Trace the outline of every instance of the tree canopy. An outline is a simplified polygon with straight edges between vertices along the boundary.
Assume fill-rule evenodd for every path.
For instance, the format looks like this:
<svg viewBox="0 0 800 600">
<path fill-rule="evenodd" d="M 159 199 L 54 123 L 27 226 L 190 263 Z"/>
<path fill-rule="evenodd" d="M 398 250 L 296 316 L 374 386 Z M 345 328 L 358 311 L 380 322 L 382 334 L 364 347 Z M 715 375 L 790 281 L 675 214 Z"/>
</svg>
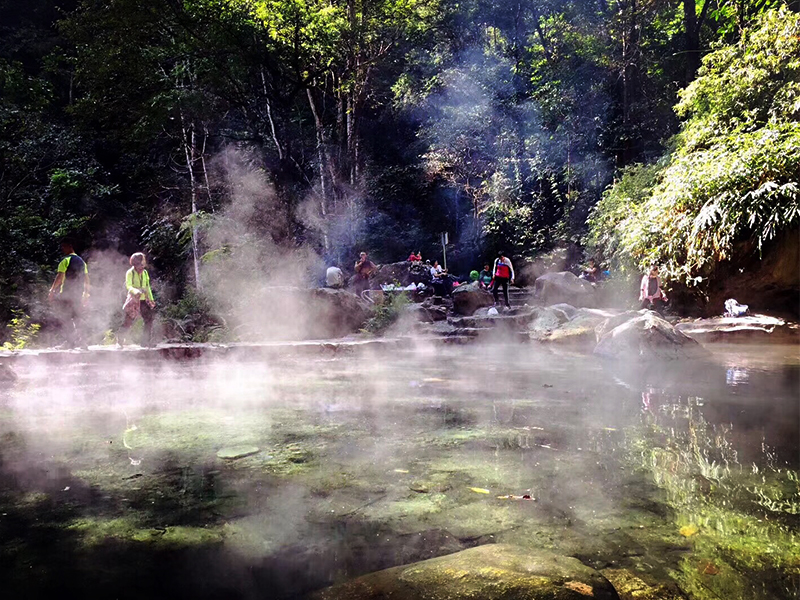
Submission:
<svg viewBox="0 0 800 600">
<path fill-rule="evenodd" d="M 784 2 L 585 0 L 463 0 L 30 0 L 0 0 L 0 229 L 8 250 L 0 259 L 1 309 L 27 306 L 42 279 L 53 272 L 59 237 L 76 234 L 84 248 L 146 251 L 175 299 L 223 265 L 274 267 L 267 258 L 298 250 L 320 258 L 308 264 L 347 264 L 363 248 L 379 261 L 401 260 L 412 249 L 437 254 L 440 231 L 450 232 L 453 268 L 468 270 L 499 247 L 524 260 L 564 243 L 583 244 L 624 268 L 663 261 L 670 279 L 690 285 L 712 275 L 715 264 L 733 256 L 738 243 L 749 238 L 761 245 L 797 222 L 798 124 L 798 15 Z"/>
</svg>

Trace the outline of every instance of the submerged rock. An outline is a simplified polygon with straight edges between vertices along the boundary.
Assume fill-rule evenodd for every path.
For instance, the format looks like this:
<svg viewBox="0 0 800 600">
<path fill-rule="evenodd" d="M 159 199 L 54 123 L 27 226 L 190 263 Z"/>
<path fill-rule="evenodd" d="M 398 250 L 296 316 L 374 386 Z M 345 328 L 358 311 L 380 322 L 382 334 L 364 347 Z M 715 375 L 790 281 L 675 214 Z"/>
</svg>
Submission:
<svg viewBox="0 0 800 600">
<path fill-rule="evenodd" d="M 217 453 L 218 458 L 229 460 L 238 459 L 258 453 L 260 449 L 255 446 L 248 446 L 244 445 L 242 446 L 235 446 L 222 448 Z"/>
<path fill-rule="evenodd" d="M 452 293 L 453 307 L 453 312 L 459 315 L 470 316 L 474 314 L 477 309 L 493 305 L 494 302 L 492 294 L 480 288 L 478 282 L 474 282 L 466 285 L 461 285 L 455 288 Z"/>
<path fill-rule="evenodd" d="M 749 342 L 762 340 L 794 342 L 800 340 L 800 324 L 792 323 L 780 318 L 757 314 L 740 317 L 720 317 L 690 321 L 677 324 L 676 329 L 695 339 L 711 342 L 728 341 L 745 341 Z"/>
<path fill-rule="evenodd" d="M 546 551 L 531 551 L 507 544 L 488 544 L 453 554 L 376 572 L 318 592 L 311 597 L 316 600 L 421 600 L 425 599 L 450 600 L 473 598 L 484 600 L 585 600 L 590 597 L 599 600 L 620 600 L 613 586 L 599 573 L 574 558 L 559 555 Z"/>
<path fill-rule="evenodd" d="M 667 585 L 659 583 L 655 584 L 648 583 L 627 569 L 618 569 L 608 568 L 600 571 L 614 586 L 622 600 L 685 600 L 685 596 L 674 585 Z"/>
<path fill-rule="evenodd" d="M 629 359 L 640 360 L 693 358 L 707 355 L 707 351 L 696 341 L 679 331 L 653 311 L 643 311 L 642 313 L 609 331 L 602 336 L 594 350 L 594 354 L 611 359 Z"/>
<path fill-rule="evenodd" d="M 18 377 L 11 367 L 5 364 L 0 364 L 0 382 L 5 383 L 10 383 L 16 381 Z"/>
<path fill-rule="evenodd" d="M 572 273 L 567 271 L 553 273 L 547 273 L 537 278 L 534 287 L 534 296 L 546 304 L 566 303 L 574 307 L 590 307 L 596 305 L 595 291 L 591 284 L 579 278 Z"/>
</svg>

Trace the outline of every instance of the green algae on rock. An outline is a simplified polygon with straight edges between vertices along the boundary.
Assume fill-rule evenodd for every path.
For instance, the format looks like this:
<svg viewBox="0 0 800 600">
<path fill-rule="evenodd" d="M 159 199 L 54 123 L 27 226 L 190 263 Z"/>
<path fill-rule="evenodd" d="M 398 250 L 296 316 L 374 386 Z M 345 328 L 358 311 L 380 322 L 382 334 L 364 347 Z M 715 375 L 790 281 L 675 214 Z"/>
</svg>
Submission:
<svg viewBox="0 0 800 600">
<path fill-rule="evenodd" d="M 560 600 L 584 600 L 589 597 L 598 600 L 620 600 L 614 588 L 601 574 L 573 558 L 539 550 L 527 550 L 504 544 L 489 544 L 440 557 L 372 573 L 348 582 L 322 590 L 312 596 L 312 600 L 357 600 L 366 599 L 421 600 L 425 599 L 450 600 L 465 598 L 479 598 L 483 600 L 540 600 L 556 598 Z"/>
</svg>

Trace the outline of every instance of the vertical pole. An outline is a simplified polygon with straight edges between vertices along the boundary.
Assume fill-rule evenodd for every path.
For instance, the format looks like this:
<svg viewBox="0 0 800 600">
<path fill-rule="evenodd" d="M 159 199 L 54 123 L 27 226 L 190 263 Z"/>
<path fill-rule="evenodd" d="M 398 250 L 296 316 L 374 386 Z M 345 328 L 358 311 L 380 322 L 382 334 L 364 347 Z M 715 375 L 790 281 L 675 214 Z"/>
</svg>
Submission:
<svg viewBox="0 0 800 600">
<path fill-rule="evenodd" d="M 441 234 L 441 240 L 443 252 L 443 266 L 444 270 L 447 270 L 446 253 L 446 245 L 448 241 L 448 235 L 446 231 Z"/>
</svg>

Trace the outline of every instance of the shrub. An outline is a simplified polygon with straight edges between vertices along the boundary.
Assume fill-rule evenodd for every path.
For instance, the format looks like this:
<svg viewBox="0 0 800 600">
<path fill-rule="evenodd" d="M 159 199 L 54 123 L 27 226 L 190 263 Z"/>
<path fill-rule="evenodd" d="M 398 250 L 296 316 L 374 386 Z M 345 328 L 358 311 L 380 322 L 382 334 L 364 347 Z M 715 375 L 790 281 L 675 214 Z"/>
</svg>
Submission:
<svg viewBox="0 0 800 600">
<path fill-rule="evenodd" d="M 738 242 L 752 241 L 759 250 L 780 232 L 800 225 L 800 43 L 800 15 L 779 8 L 763 13 L 737 44 L 721 47 L 705 57 L 698 78 L 682 91 L 676 110 L 684 119 L 681 131 L 672 142 L 673 150 L 656 165 L 630 167 L 604 196 L 590 218 L 589 243 L 617 264 L 644 268 L 647 264 L 660 263 L 667 278 L 691 287 L 709 281 L 720 261 L 733 259 Z"/>
<path fill-rule="evenodd" d="M 39 332 L 41 325 L 37 323 L 31 323 L 30 317 L 21 310 L 12 310 L 13 317 L 7 325 L 11 331 L 9 340 L 4 343 L 2 347 L 5 350 L 20 350 L 30 346 L 37 336 Z"/>
</svg>

